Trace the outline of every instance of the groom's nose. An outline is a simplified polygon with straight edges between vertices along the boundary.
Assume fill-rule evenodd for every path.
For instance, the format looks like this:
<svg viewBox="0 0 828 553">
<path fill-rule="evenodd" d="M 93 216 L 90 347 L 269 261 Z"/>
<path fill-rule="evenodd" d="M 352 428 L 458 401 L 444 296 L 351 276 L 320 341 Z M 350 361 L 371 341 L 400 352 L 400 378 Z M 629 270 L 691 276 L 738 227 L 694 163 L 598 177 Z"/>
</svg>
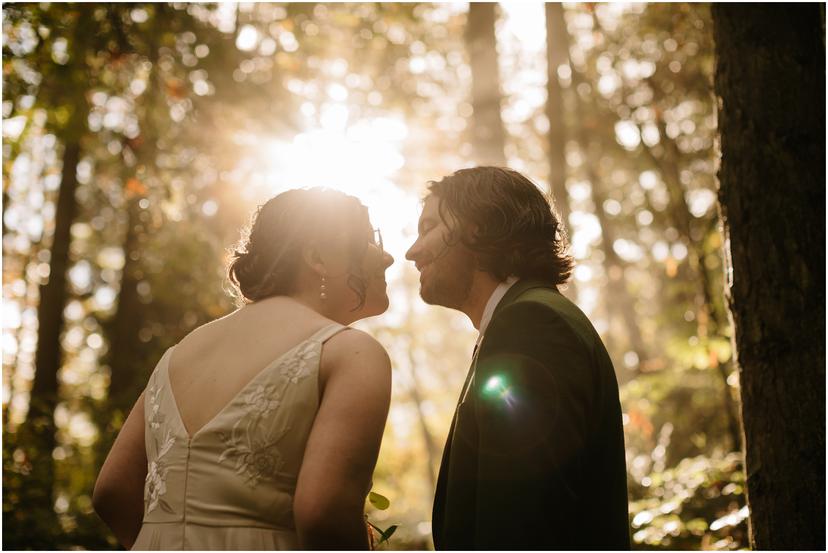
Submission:
<svg viewBox="0 0 828 553">
<path fill-rule="evenodd" d="M 415 261 L 419 255 L 421 247 L 420 246 L 420 239 L 418 238 L 407 251 L 405 255 L 405 258 L 410 261 Z"/>
</svg>

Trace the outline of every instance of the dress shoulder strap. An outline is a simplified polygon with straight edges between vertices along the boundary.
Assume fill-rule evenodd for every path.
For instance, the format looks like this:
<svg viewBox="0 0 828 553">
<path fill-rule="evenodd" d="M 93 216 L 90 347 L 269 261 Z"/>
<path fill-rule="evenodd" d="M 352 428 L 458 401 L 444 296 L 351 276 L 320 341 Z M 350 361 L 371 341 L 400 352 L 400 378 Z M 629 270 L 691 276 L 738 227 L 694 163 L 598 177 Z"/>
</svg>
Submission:
<svg viewBox="0 0 828 553">
<path fill-rule="evenodd" d="M 313 335 L 309 340 L 319 341 L 317 342 L 323 343 L 339 332 L 351 327 L 343 325 L 337 323 L 333 323 L 322 328 Z"/>
<path fill-rule="evenodd" d="M 175 345 L 166 349 L 159 360 L 156 365 L 153 369 L 148 380 L 148 387 L 161 376 L 161 372 L 168 369 L 169 364 L 171 355 Z"/>
</svg>

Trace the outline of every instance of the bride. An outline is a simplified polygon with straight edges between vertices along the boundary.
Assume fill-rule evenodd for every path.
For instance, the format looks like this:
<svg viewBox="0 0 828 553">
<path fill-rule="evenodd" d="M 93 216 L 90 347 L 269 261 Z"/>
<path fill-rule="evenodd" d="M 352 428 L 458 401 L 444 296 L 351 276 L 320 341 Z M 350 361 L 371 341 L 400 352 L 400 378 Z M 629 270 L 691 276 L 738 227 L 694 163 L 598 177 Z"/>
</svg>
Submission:
<svg viewBox="0 0 828 553">
<path fill-rule="evenodd" d="M 381 345 L 368 334 L 346 326 L 355 320 L 383 313 L 389 307 L 384 273 L 394 260 L 383 248 L 379 232 L 372 229 L 366 208 L 355 198 L 334 190 L 316 189 L 286 191 L 265 203 L 255 216 L 245 243 L 235 252 L 228 275 L 244 305 L 233 313 L 198 328 L 163 354 L 114 443 L 98 477 L 93 496 L 94 507 L 124 547 L 135 549 L 368 549 L 369 541 L 364 519 L 364 505 L 379 449 L 390 400 L 391 375 L 389 358 Z"/>
</svg>

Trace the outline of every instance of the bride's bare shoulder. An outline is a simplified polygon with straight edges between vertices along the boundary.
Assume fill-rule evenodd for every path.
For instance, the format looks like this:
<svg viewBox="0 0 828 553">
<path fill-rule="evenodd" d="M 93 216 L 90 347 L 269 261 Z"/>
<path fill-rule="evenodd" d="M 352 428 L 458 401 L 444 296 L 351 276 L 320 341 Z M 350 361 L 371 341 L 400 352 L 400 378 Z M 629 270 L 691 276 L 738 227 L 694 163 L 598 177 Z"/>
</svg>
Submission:
<svg viewBox="0 0 828 553">
<path fill-rule="evenodd" d="M 384 347 L 371 335 L 361 330 L 349 327 L 331 337 L 326 343 L 322 353 L 322 370 L 336 368 L 358 371 L 363 367 L 372 371 L 390 372 L 390 360 Z"/>
<path fill-rule="evenodd" d="M 324 396 L 326 405 L 346 405 L 348 410 L 361 409 L 371 413 L 377 420 L 385 420 L 390 400 L 392 375 L 390 359 L 385 349 L 374 337 L 363 331 L 349 327 L 336 334 L 327 341 L 323 347 L 319 373 L 319 383 L 320 399 Z"/>
<path fill-rule="evenodd" d="M 238 309 L 223 316 L 204 323 L 193 329 L 188 333 L 178 342 L 177 349 L 185 349 L 191 343 L 200 341 L 204 339 L 211 341 L 211 335 L 225 332 L 223 328 L 234 320 L 240 310 Z"/>
<path fill-rule="evenodd" d="M 348 327 L 330 338 L 326 343 L 326 348 L 329 354 L 338 356 L 345 355 L 366 355 L 383 357 L 387 357 L 387 352 L 380 342 L 368 333 L 358 329 Z"/>
</svg>

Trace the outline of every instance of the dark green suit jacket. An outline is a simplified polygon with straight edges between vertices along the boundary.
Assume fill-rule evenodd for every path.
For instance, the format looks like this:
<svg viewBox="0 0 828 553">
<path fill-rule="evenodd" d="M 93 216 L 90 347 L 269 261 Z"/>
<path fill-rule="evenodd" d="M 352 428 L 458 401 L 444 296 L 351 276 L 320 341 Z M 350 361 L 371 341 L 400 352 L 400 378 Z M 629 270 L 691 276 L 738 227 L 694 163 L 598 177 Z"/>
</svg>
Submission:
<svg viewBox="0 0 828 553">
<path fill-rule="evenodd" d="M 624 441 L 617 382 L 613 367 L 602 341 L 586 316 L 550 283 L 522 280 L 513 285 L 497 306 L 474 359 L 453 420 L 440 467 L 433 512 L 433 535 L 436 549 L 630 549 Z"/>
</svg>

